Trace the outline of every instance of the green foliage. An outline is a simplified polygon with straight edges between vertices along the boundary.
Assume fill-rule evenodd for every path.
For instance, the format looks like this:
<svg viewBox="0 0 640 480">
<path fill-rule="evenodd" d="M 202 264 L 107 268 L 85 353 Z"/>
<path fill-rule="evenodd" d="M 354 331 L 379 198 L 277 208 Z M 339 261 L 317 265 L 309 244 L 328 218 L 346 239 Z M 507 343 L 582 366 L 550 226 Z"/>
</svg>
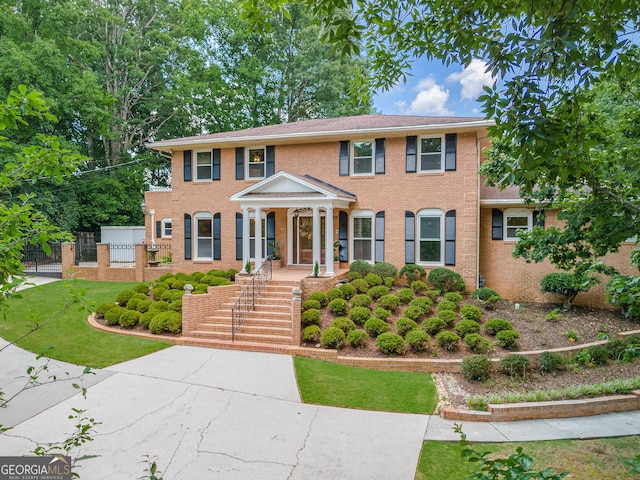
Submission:
<svg viewBox="0 0 640 480">
<path fill-rule="evenodd" d="M 321 328 L 317 325 L 310 325 L 305 327 L 303 331 L 303 340 L 306 342 L 318 342 L 320 338 Z"/>
<path fill-rule="evenodd" d="M 368 283 L 370 287 L 380 286 L 383 285 L 383 281 L 381 277 L 380 276 L 373 273 L 370 273 L 365 276 L 364 275 L 364 280 Z"/>
<path fill-rule="evenodd" d="M 140 324 L 148 328 L 148 325 L 155 315 L 155 313 L 148 311 L 141 315 L 138 321 Z"/>
<path fill-rule="evenodd" d="M 390 289 L 394 286 L 395 282 L 395 277 L 384 277 L 384 283 L 386 287 Z"/>
<path fill-rule="evenodd" d="M 152 296 L 153 300 L 158 301 L 162 300 L 162 295 L 163 295 L 168 291 L 166 288 L 162 287 L 154 286 L 152 290 Z"/>
<path fill-rule="evenodd" d="M 444 350 L 449 351 L 454 351 L 458 349 L 460 338 L 457 334 L 449 331 L 440 331 L 436 336 L 436 341 Z"/>
<path fill-rule="evenodd" d="M 483 381 L 490 377 L 492 370 L 492 363 L 487 355 L 471 355 L 463 359 L 461 365 L 461 373 L 471 381 Z"/>
<path fill-rule="evenodd" d="M 375 341 L 375 345 L 385 354 L 391 356 L 396 355 L 400 355 L 404 354 L 404 341 L 402 337 L 394 333 L 390 332 L 386 332 L 381 334 L 377 337 Z"/>
<path fill-rule="evenodd" d="M 307 326 L 312 325 L 320 325 L 321 321 L 321 311 L 317 309 L 308 309 L 302 313 L 301 317 L 303 325 Z"/>
<path fill-rule="evenodd" d="M 427 314 L 430 310 L 433 304 L 432 300 L 427 297 L 420 297 L 412 299 L 408 306 L 417 307 L 422 310 L 423 314 Z"/>
<path fill-rule="evenodd" d="M 391 316 L 391 312 L 381 307 L 376 307 L 373 312 L 373 316 L 374 316 L 381 319 L 385 321 Z"/>
<path fill-rule="evenodd" d="M 443 296 L 444 300 L 450 301 L 456 304 L 459 304 L 462 300 L 463 298 L 461 294 L 457 292 L 446 292 Z"/>
<path fill-rule="evenodd" d="M 455 325 L 455 329 L 463 339 L 466 335 L 474 333 L 479 333 L 480 329 L 480 325 L 476 321 L 472 320 L 461 320 Z"/>
<path fill-rule="evenodd" d="M 418 329 L 412 329 L 407 332 L 405 336 L 405 340 L 412 350 L 417 353 L 425 351 L 429 348 L 430 342 L 430 337 L 427 333 L 422 330 Z"/>
<path fill-rule="evenodd" d="M 318 291 L 311 294 L 308 299 L 310 300 L 314 300 L 320 303 L 323 307 L 327 305 L 328 303 L 328 299 L 325 293 L 320 291 Z"/>
<path fill-rule="evenodd" d="M 384 261 L 376 263 L 373 267 L 372 272 L 373 273 L 384 279 L 389 278 L 394 278 L 397 273 L 397 268 L 392 264 Z"/>
<path fill-rule="evenodd" d="M 350 345 L 355 348 L 363 348 L 366 344 L 369 338 L 369 336 L 365 331 L 358 329 L 349 332 L 347 336 L 347 340 Z"/>
<path fill-rule="evenodd" d="M 587 367 L 592 367 L 597 365 L 601 365 L 605 364 L 608 358 L 608 354 L 607 350 L 603 347 L 598 345 L 587 347 L 577 352 L 574 357 L 575 360 L 579 365 Z"/>
<path fill-rule="evenodd" d="M 363 278 L 372 271 L 372 266 L 367 262 L 363 260 L 356 260 L 350 264 L 349 272 L 358 273 Z"/>
<path fill-rule="evenodd" d="M 395 312 L 400 304 L 400 300 L 397 296 L 388 294 L 390 295 L 385 295 L 381 297 L 377 301 L 377 305 L 391 312 Z"/>
<path fill-rule="evenodd" d="M 104 317 L 106 312 L 111 309 L 118 306 L 118 305 L 113 302 L 103 302 L 96 307 L 96 315 L 102 317 Z"/>
<path fill-rule="evenodd" d="M 439 310 L 435 316 L 443 320 L 448 325 L 450 325 L 456 320 L 457 316 L 456 312 L 455 312 L 451 310 Z"/>
<path fill-rule="evenodd" d="M 522 355 L 516 354 L 511 354 L 507 356 L 500 359 L 499 364 L 500 370 L 505 373 L 511 376 L 518 376 L 522 378 L 526 378 L 526 371 L 529 367 L 531 362 L 530 362 L 529 358 Z"/>
<path fill-rule="evenodd" d="M 541 371 L 545 373 L 549 373 L 555 375 L 557 371 L 564 367 L 566 361 L 564 356 L 560 354 L 552 352 L 546 351 L 540 354 L 537 358 L 538 365 Z"/>
<path fill-rule="evenodd" d="M 375 286 L 370 288 L 367 292 L 368 295 L 373 298 L 376 299 L 380 297 L 389 293 L 389 289 L 386 286 L 382 285 L 378 285 L 380 286 Z"/>
<path fill-rule="evenodd" d="M 562 333 L 568 340 L 574 342 L 578 342 L 579 340 L 579 336 L 578 331 L 572 328 L 567 331 Z"/>
<path fill-rule="evenodd" d="M 350 319 L 346 317 L 338 317 L 331 323 L 330 327 L 335 327 L 341 329 L 346 335 L 351 331 L 356 329 L 356 324 Z"/>
<path fill-rule="evenodd" d="M 471 333 L 464 336 L 463 339 L 464 343 L 466 344 L 470 351 L 476 354 L 485 354 L 493 350 L 493 344 L 487 339 L 478 333 Z"/>
<path fill-rule="evenodd" d="M 139 319 L 142 314 L 140 312 L 132 310 L 125 310 L 121 315 L 119 319 L 119 325 L 125 328 L 130 328 L 136 325 Z"/>
<path fill-rule="evenodd" d="M 304 310 L 313 309 L 321 309 L 322 305 L 316 300 L 306 300 L 302 305 L 302 309 Z"/>
<path fill-rule="evenodd" d="M 338 288 L 342 291 L 344 299 L 349 300 L 358 292 L 356 290 L 352 285 L 348 284 L 341 284 Z"/>
<path fill-rule="evenodd" d="M 422 322 L 422 327 L 429 335 L 434 335 L 441 331 L 447 327 L 447 322 L 442 319 L 438 317 L 429 318 Z"/>
<path fill-rule="evenodd" d="M 157 314 L 153 317 L 149 323 L 149 331 L 154 334 L 161 334 L 166 332 L 173 333 L 179 333 L 182 328 L 182 318 L 179 313 L 171 311 L 165 311 Z"/>
<path fill-rule="evenodd" d="M 612 304 L 621 307 L 624 317 L 630 319 L 636 319 L 640 318 L 640 276 L 616 276 L 609 281 L 606 288 L 608 301 Z"/>
<path fill-rule="evenodd" d="M 396 294 L 396 295 L 398 299 L 401 304 L 406 304 L 410 303 L 410 301 L 414 299 L 415 296 L 413 291 L 409 288 L 401 288 Z"/>
<path fill-rule="evenodd" d="M 408 332 L 418 327 L 417 323 L 413 320 L 409 318 L 401 317 L 396 323 L 396 327 L 397 333 L 403 337 L 405 337 Z"/>
<path fill-rule="evenodd" d="M 481 287 L 477 289 L 472 293 L 472 299 L 480 301 L 484 303 L 495 303 L 500 300 L 500 297 L 495 290 L 491 289 L 487 287 Z"/>
<path fill-rule="evenodd" d="M 455 312 L 457 309 L 457 305 L 453 302 L 446 300 L 441 300 L 437 305 L 437 311 L 439 312 L 445 310 L 451 311 Z"/>
<path fill-rule="evenodd" d="M 123 291 L 119 293 L 116 297 L 115 301 L 122 306 L 127 304 L 130 299 L 132 298 L 135 293 L 133 290 L 126 290 L 128 291 Z"/>
<path fill-rule="evenodd" d="M 329 289 L 326 293 L 327 299 L 328 297 L 329 302 L 337 298 L 343 299 L 344 295 L 343 291 L 337 288 Z"/>
<path fill-rule="evenodd" d="M 336 327 L 329 327 L 322 333 L 321 342 L 324 348 L 340 350 L 344 345 L 345 339 L 346 337 L 344 332 L 340 329 Z"/>
<path fill-rule="evenodd" d="M 424 282 L 420 280 L 416 280 L 410 283 L 411 288 L 415 293 L 417 295 L 424 294 L 428 289 L 428 285 Z"/>
<path fill-rule="evenodd" d="M 390 331 L 390 325 L 384 321 L 378 318 L 373 317 L 364 322 L 364 327 L 368 334 L 373 337 L 377 337 L 381 334 Z"/>
<path fill-rule="evenodd" d="M 553 309 L 552 311 L 545 316 L 545 320 L 551 322 L 557 322 L 562 316 L 559 309 Z"/>
<path fill-rule="evenodd" d="M 145 300 L 138 300 L 137 304 L 136 309 L 138 312 L 143 313 L 147 312 L 150 307 L 152 303 L 152 301 L 148 299 L 143 299 Z M 181 311 L 181 301 L 180 304 L 180 310 L 178 311 Z"/>
<path fill-rule="evenodd" d="M 365 294 L 359 294 L 354 296 L 351 300 L 351 305 L 354 307 L 369 307 L 373 302 L 372 298 L 369 295 Z"/>
<path fill-rule="evenodd" d="M 513 330 L 513 325 L 506 320 L 498 318 L 493 318 L 484 323 L 484 328 L 485 332 L 489 335 L 494 336 L 499 332 L 505 330 Z"/>
<path fill-rule="evenodd" d="M 472 320 L 479 321 L 482 317 L 483 314 L 481 309 L 476 306 L 472 305 L 465 305 L 461 307 L 460 312 L 463 319 L 468 320 Z"/>
<path fill-rule="evenodd" d="M 355 288 L 358 293 L 366 293 L 370 287 L 368 283 L 363 279 L 356 279 L 352 281 L 351 280 L 350 285 L 354 288 Z"/>
<path fill-rule="evenodd" d="M 583 274 L 575 274 L 556 272 L 544 276 L 540 283 L 542 292 L 560 295 L 564 296 L 564 308 L 568 309 L 578 293 L 588 291 L 596 281 Z"/>
<path fill-rule="evenodd" d="M 348 316 L 349 318 L 359 325 L 363 325 L 371 316 L 371 312 L 369 308 L 365 307 L 354 307 L 349 311 Z"/>
<path fill-rule="evenodd" d="M 362 279 L 362 275 L 360 273 L 356 272 L 351 272 L 350 270 L 345 276 L 345 280 L 348 282 L 353 282 L 353 281 L 358 279 Z"/>
<path fill-rule="evenodd" d="M 149 285 L 148 285 L 144 283 L 140 283 L 133 288 L 133 292 L 147 295 L 150 289 Z"/>
<path fill-rule="evenodd" d="M 149 307 L 148 311 L 154 313 L 158 313 L 160 312 L 169 310 L 169 308 L 170 304 L 168 302 L 164 301 L 158 301 L 156 302 L 152 302 L 152 303 Z"/>
<path fill-rule="evenodd" d="M 404 317 L 417 321 L 422 317 L 424 313 L 423 311 L 420 307 L 416 306 L 409 306 L 402 311 L 401 315 Z"/>
<path fill-rule="evenodd" d="M 119 323 L 120 316 L 127 310 L 122 307 L 116 306 L 116 308 L 113 308 L 106 311 L 104 317 L 105 321 L 110 325 L 118 325 Z"/>
<path fill-rule="evenodd" d="M 496 339 L 498 343 L 498 345 L 507 350 L 519 350 L 519 346 L 518 339 L 520 338 L 520 334 L 514 330 L 500 330 L 496 335 Z"/>
<path fill-rule="evenodd" d="M 422 279 L 426 276 L 426 272 L 424 268 L 418 265 L 414 264 L 407 264 L 402 267 L 399 273 L 399 277 L 405 279 L 410 286 L 414 281 Z"/>
<path fill-rule="evenodd" d="M 430 271 L 428 277 L 428 283 L 437 289 L 443 292 L 463 292 L 466 287 L 462 278 L 459 274 L 447 268 L 442 267 L 436 268 Z"/>
</svg>

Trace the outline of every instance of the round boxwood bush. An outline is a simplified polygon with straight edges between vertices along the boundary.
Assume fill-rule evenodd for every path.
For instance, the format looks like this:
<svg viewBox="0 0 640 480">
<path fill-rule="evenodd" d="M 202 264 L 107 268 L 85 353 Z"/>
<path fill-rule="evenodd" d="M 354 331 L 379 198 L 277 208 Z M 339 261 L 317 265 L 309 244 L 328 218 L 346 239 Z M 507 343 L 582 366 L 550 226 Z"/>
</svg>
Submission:
<svg viewBox="0 0 640 480">
<path fill-rule="evenodd" d="M 150 289 L 149 285 L 148 285 L 144 283 L 141 283 L 136 285 L 133 289 L 134 292 L 141 294 L 147 295 Z"/>
<path fill-rule="evenodd" d="M 345 281 L 350 282 L 357 279 L 362 279 L 362 275 L 360 273 L 356 272 L 348 272 L 345 276 Z"/>
<path fill-rule="evenodd" d="M 322 345 L 326 348 L 339 350 L 343 347 L 345 340 L 346 336 L 344 332 L 340 329 L 336 327 L 329 327 L 322 333 L 321 340 Z"/>
<path fill-rule="evenodd" d="M 408 332 L 412 330 L 417 328 L 417 323 L 410 318 L 406 318 L 404 317 L 399 319 L 396 323 L 396 329 L 398 334 L 405 337 Z"/>
<path fill-rule="evenodd" d="M 453 302 L 446 300 L 441 300 L 437 305 L 437 310 L 438 312 L 444 310 L 454 311 L 454 313 L 457 309 L 457 305 Z"/>
<path fill-rule="evenodd" d="M 318 301 L 321 305 L 322 306 L 326 306 L 328 302 L 328 298 L 324 292 L 323 292 L 318 291 L 313 293 L 309 296 L 309 300 L 313 300 Z"/>
<path fill-rule="evenodd" d="M 487 353 L 493 349 L 493 345 L 490 340 L 489 340 L 478 333 L 471 333 L 464 336 L 463 339 L 464 343 L 466 344 L 470 351 L 476 354 L 483 354 Z"/>
<path fill-rule="evenodd" d="M 473 333 L 479 333 L 480 329 L 479 323 L 473 320 L 461 320 L 456 324 L 454 328 L 459 334 L 463 338 L 467 335 Z"/>
<path fill-rule="evenodd" d="M 339 298 L 329 301 L 328 307 L 331 312 L 335 315 L 344 315 L 348 310 L 348 304 L 346 300 Z"/>
<path fill-rule="evenodd" d="M 403 288 L 398 291 L 396 295 L 398 298 L 401 304 L 407 304 L 411 302 L 414 298 L 415 296 L 414 291 L 409 288 Z"/>
<path fill-rule="evenodd" d="M 317 325 L 310 325 L 305 327 L 303 331 L 303 340 L 307 342 L 318 342 L 320 338 L 321 328 Z"/>
<path fill-rule="evenodd" d="M 373 266 L 372 273 L 375 274 L 384 279 L 388 278 L 392 278 L 396 276 L 397 272 L 397 268 L 392 264 L 388 262 L 383 261 L 377 263 Z"/>
<path fill-rule="evenodd" d="M 447 324 L 444 320 L 438 317 L 431 317 L 422 322 L 422 327 L 424 331 L 431 335 L 434 335 L 446 328 Z"/>
<path fill-rule="evenodd" d="M 462 301 L 463 298 L 461 294 L 457 292 L 447 292 L 443 296 L 445 300 L 458 304 Z"/>
<path fill-rule="evenodd" d="M 391 312 L 395 312 L 400 304 L 400 301 L 398 297 L 394 295 L 389 294 L 381 297 L 377 300 L 377 305 Z"/>
<path fill-rule="evenodd" d="M 430 271 L 428 277 L 428 283 L 432 285 L 435 288 L 443 292 L 463 292 L 466 287 L 462 278 L 459 274 L 447 268 L 441 267 L 440 268 L 436 268 Z"/>
<path fill-rule="evenodd" d="M 152 302 L 152 303 L 149 307 L 148 311 L 154 313 L 158 313 L 160 312 L 169 310 L 169 303 L 164 301 L 155 301 L 157 302 Z"/>
<path fill-rule="evenodd" d="M 402 337 L 394 333 L 390 332 L 386 332 L 379 335 L 375 340 L 375 344 L 384 354 L 389 355 L 402 355 L 404 352 L 404 341 Z"/>
<path fill-rule="evenodd" d="M 383 281 L 381 277 L 375 274 L 371 273 L 365 276 L 364 279 L 369 285 L 371 287 L 378 286 L 382 286 L 384 282 Z"/>
<path fill-rule="evenodd" d="M 304 310 L 313 309 L 321 309 L 322 305 L 316 300 L 306 300 L 302 305 L 302 309 Z"/>
<path fill-rule="evenodd" d="M 351 300 L 351 305 L 354 307 L 369 307 L 373 302 L 372 298 L 369 295 L 365 294 L 359 294 L 354 296 Z"/>
<path fill-rule="evenodd" d="M 463 359 L 461 365 L 461 373 L 466 376 L 469 381 L 483 381 L 490 377 L 492 369 L 492 363 L 490 359 L 487 355 L 472 355 Z"/>
<path fill-rule="evenodd" d="M 347 300 L 350 300 L 357 292 L 355 288 L 350 284 L 346 283 L 348 284 L 343 284 L 338 287 L 342 292 L 343 294 L 343 298 Z"/>
<path fill-rule="evenodd" d="M 424 296 L 429 298 L 433 301 L 435 301 L 436 298 L 440 296 L 440 292 L 438 290 L 428 289 L 430 290 L 426 290 L 423 294 Z"/>
<path fill-rule="evenodd" d="M 132 298 L 135 293 L 133 290 L 127 290 L 121 292 L 117 294 L 115 301 L 122 306 L 126 305 L 128 301 Z"/>
<path fill-rule="evenodd" d="M 453 351 L 457 350 L 460 341 L 460 337 L 456 334 L 450 331 L 441 331 L 436 336 L 436 341 L 444 350 L 449 351 Z"/>
<path fill-rule="evenodd" d="M 402 267 L 399 273 L 399 278 L 405 278 L 408 284 L 411 285 L 413 282 L 422 278 L 427 274 L 424 268 L 418 265 L 414 264 L 407 264 Z"/>
<path fill-rule="evenodd" d="M 507 350 L 519 350 L 519 346 L 518 339 L 520 338 L 520 334 L 514 330 L 501 330 L 496 335 L 496 339 L 499 345 L 503 348 Z"/>
<path fill-rule="evenodd" d="M 133 310 L 125 310 L 121 315 L 119 319 L 119 325 L 125 328 L 130 328 L 136 325 L 139 319 L 142 314 L 140 312 Z"/>
<path fill-rule="evenodd" d="M 320 310 L 316 309 L 310 309 L 302 312 L 302 321 L 305 326 L 312 325 L 320 325 L 321 321 L 321 314 Z"/>
<path fill-rule="evenodd" d="M 105 312 L 104 318 L 106 322 L 110 325 L 119 325 L 119 319 L 123 312 L 128 311 L 124 308 L 119 306 L 115 306 L 117 307 L 110 309 Z"/>
<path fill-rule="evenodd" d="M 141 313 L 143 313 L 147 312 L 153 302 L 152 301 L 148 299 L 143 299 L 145 300 L 138 300 L 137 303 L 136 310 Z"/>
<path fill-rule="evenodd" d="M 348 271 L 353 272 L 360 274 L 362 278 L 363 278 L 372 271 L 372 266 L 367 262 L 363 260 L 358 259 L 351 263 Z"/>
<path fill-rule="evenodd" d="M 474 305 L 465 305 L 461 307 L 460 312 L 463 319 L 468 320 L 472 320 L 479 321 L 482 317 L 483 314 L 481 309 Z"/>
<path fill-rule="evenodd" d="M 354 307 L 349 311 L 348 316 L 349 318 L 359 325 L 363 325 L 371 316 L 371 312 L 369 308 L 365 307 Z"/>
<path fill-rule="evenodd" d="M 423 310 L 419 307 L 415 306 L 409 306 L 402 310 L 402 316 L 408 318 L 409 318 L 415 321 L 419 320 L 423 315 L 424 314 Z"/>
<path fill-rule="evenodd" d="M 417 297 L 419 298 L 414 298 L 409 304 L 409 306 L 415 307 L 419 307 L 422 311 L 424 314 L 428 313 L 433 305 L 433 304 L 432 300 L 426 297 Z"/>
<path fill-rule="evenodd" d="M 365 331 L 358 329 L 349 332 L 347 336 L 347 340 L 350 345 L 355 348 L 363 348 L 366 344 L 369 338 L 369 336 Z"/>
<path fill-rule="evenodd" d="M 507 374 L 511 376 L 518 376 L 522 378 L 526 378 L 526 369 L 530 366 L 530 362 L 529 358 L 522 355 L 516 354 L 511 354 L 499 360 L 499 367 L 502 373 Z"/>
<path fill-rule="evenodd" d="M 100 317 L 104 317 L 106 312 L 109 310 L 118 306 L 116 303 L 112 302 L 106 302 L 99 304 L 96 308 L 96 315 Z"/>
<path fill-rule="evenodd" d="M 333 299 L 339 298 L 343 299 L 344 297 L 344 293 L 338 288 L 332 288 L 326 292 L 326 295 L 330 303 Z"/>
<path fill-rule="evenodd" d="M 384 279 L 384 283 L 386 287 L 390 289 L 394 286 L 395 282 L 395 278 L 393 277 L 385 277 Z"/>
<path fill-rule="evenodd" d="M 428 289 L 428 285 L 425 282 L 418 280 L 411 282 L 411 289 L 418 295 L 424 294 Z"/>
<path fill-rule="evenodd" d="M 421 352 L 426 351 L 429 347 L 430 341 L 430 337 L 425 331 L 418 329 L 414 329 L 407 332 L 405 339 L 407 343 L 413 351 L 417 352 Z"/>
<path fill-rule="evenodd" d="M 362 279 L 357 279 L 350 282 L 350 285 L 355 289 L 357 293 L 366 293 L 370 287 L 366 280 Z"/>
<path fill-rule="evenodd" d="M 451 325 L 456 319 L 457 315 L 455 311 L 447 310 L 441 310 L 437 312 L 436 316 L 444 321 L 447 325 Z"/>
<path fill-rule="evenodd" d="M 545 373 L 549 373 L 555 375 L 557 371 L 563 368 L 566 362 L 566 358 L 562 355 L 554 352 L 545 351 L 540 354 L 537 358 L 537 362 L 540 370 Z"/>
<path fill-rule="evenodd" d="M 139 323 L 144 326 L 148 328 L 148 325 L 155 315 L 155 313 L 154 312 L 146 311 L 148 312 L 143 313 L 138 320 Z"/>
<path fill-rule="evenodd" d="M 481 287 L 477 289 L 472 293 L 472 299 L 480 301 L 484 303 L 494 303 L 501 299 L 500 298 L 496 291 L 487 287 Z"/>
<path fill-rule="evenodd" d="M 179 299 L 175 300 L 169 304 L 169 310 L 171 310 L 177 312 L 182 312 L 182 308 L 183 304 L 182 299 Z"/>
<path fill-rule="evenodd" d="M 368 295 L 373 298 L 376 299 L 380 297 L 389 293 L 389 289 L 386 286 L 382 285 L 378 285 L 380 286 L 375 286 L 370 288 L 367 292 L 367 296 Z"/>
<path fill-rule="evenodd" d="M 364 327 L 368 334 L 374 338 L 385 332 L 389 332 L 391 328 L 389 324 L 382 320 L 378 318 L 373 317 L 364 322 Z"/>
<path fill-rule="evenodd" d="M 155 334 L 159 334 L 167 332 L 178 333 L 181 331 L 182 323 L 181 315 L 179 313 L 171 311 L 163 311 L 154 316 L 149 323 L 149 331 Z"/>
<path fill-rule="evenodd" d="M 376 307 L 373 312 L 373 316 L 374 316 L 381 319 L 385 321 L 391 316 L 391 312 L 388 310 L 381 307 Z"/>
<path fill-rule="evenodd" d="M 350 319 L 346 317 L 337 317 L 329 326 L 339 328 L 347 334 L 351 331 L 356 329 L 356 324 Z"/>
<path fill-rule="evenodd" d="M 513 330 L 513 325 L 506 320 L 498 318 L 493 318 L 489 320 L 484 324 L 484 329 L 487 334 L 493 336 L 497 335 L 500 331 L 509 330 Z"/>
<path fill-rule="evenodd" d="M 206 294 L 208 291 L 209 285 L 204 283 L 199 283 L 201 284 L 196 284 L 193 291 L 193 294 Z M 170 291 L 163 294 L 162 299 L 163 300 L 169 302 L 171 301 L 172 295 Z"/>
</svg>

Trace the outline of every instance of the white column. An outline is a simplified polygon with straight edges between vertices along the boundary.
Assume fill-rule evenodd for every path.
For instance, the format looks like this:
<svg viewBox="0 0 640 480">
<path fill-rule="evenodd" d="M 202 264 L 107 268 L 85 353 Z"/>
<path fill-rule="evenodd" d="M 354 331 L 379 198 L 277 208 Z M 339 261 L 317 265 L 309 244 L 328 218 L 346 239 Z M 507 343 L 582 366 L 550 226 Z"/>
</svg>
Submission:
<svg viewBox="0 0 640 480">
<path fill-rule="evenodd" d="M 321 254 L 321 235 L 320 214 L 319 207 L 313 207 L 313 231 L 312 248 L 313 252 L 312 275 L 315 268 L 316 261 L 320 266 Z"/>
<path fill-rule="evenodd" d="M 250 241 L 249 237 L 250 233 L 250 225 L 249 208 L 243 208 L 243 251 L 242 255 L 243 259 L 243 270 L 250 257 Z M 250 271 L 245 272 L 250 274 Z"/>
<path fill-rule="evenodd" d="M 150 208 L 149 212 L 151 217 L 151 248 L 155 248 L 156 244 L 155 240 L 156 236 L 155 226 L 155 210 Z"/>
<path fill-rule="evenodd" d="M 262 233 L 261 214 L 261 210 L 258 206 L 255 209 L 255 262 L 254 269 L 257 271 L 262 264 L 263 259 L 262 244 Z"/>
<path fill-rule="evenodd" d="M 335 272 L 333 270 L 333 256 L 334 252 L 333 243 L 334 243 L 333 238 L 334 238 L 333 231 L 333 208 L 330 206 L 326 208 L 325 233 L 325 253 L 326 265 L 325 276 L 334 276 Z"/>
</svg>

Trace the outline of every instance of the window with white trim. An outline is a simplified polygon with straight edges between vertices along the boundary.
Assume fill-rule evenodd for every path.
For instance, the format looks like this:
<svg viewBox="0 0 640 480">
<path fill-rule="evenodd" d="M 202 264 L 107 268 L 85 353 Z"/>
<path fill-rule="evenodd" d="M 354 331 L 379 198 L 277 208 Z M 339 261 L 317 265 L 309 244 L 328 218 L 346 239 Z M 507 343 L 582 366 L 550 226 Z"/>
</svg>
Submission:
<svg viewBox="0 0 640 480">
<path fill-rule="evenodd" d="M 172 236 L 172 219 L 170 218 L 166 218 L 161 220 L 161 237 L 164 238 L 171 238 Z"/>
<path fill-rule="evenodd" d="M 266 158 L 266 147 L 253 147 L 247 149 L 247 179 L 261 179 L 265 178 Z"/>
<path fill-rule="evenodd" d="M 194 215 L 195 245 L 195 260 L 209 260 L 213 259 L 213 216 L 207 212 L 199 212 Z"/>
<path fill-rule="evenodd" d="M 533 225 L 533 214 L 531 209 L 521 209 L 516 208 L 512 209 L 508 209 L 504 211 L 504 239 L 510 241 L 518 241 L 518 232 L 522 231 L 526 232 L 531 230 Z"/>
<path fill-rule="evenodd" d="M 212 150 L 207 150 L 205 151 L 195 151 L 196 161 L 196 181 L 210 181 L 212 178 Z"/>
<path fill-rule="evenodd" d="M 429 137 L 420 137 L 419 142 L 419 153 L 418 172 L 440 172 L 444 170 L 444 136 L 431 136 Z"/>
<path fill-rule="evenodd" d="M 352 261 L 358 259 L 373 263 L 374 261 L 374 213 L 370 211 L 354 211 L 351 216 L 352 236 Z"/>
<path fill-rule="evenodd" d="M 444 211 L 437 209 L 423 209 L 418 212 L 417 219 L 417 263 L 423 265 L 444 265 Z"/>
<path fill-rule="evenodd" d="M 375 141 L 356 141 L 352 142 L 351 153 L 351 169 L 352 175 L 374 175 L 374 169 L 375 147 Z"/>
</svg>

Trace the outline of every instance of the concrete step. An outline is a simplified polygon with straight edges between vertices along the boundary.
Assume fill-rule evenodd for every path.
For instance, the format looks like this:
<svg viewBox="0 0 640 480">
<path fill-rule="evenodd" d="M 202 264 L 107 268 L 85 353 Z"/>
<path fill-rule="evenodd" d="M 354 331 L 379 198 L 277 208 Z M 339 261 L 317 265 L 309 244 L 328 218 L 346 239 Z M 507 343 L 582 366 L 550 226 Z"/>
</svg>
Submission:
<svg viewBox="0 0 640 480">
<path fill-rule="evenodd" d="M 240 331 L 235 334 L 235 341 L 242 342 L 253 342 L 265 344 L 282 345 L 291 345 L 293 342 L 291 335 L 266 335 L 246 333 Z M 193 334 L 195 337 L 219 340 L 224 341 L 231 341 L 232 336 L 230 331 L 228 332 L 215 332 L 198 330 Z"/>
<path fill-rule="evenodd" d="M 243 333 L 257 335 L 262 335 L 291 336 L 292 332 L 290 324 L 288 327 L 284 326 L 283 327 L 268 325 L 253 325 L 244 323 L 240 328 L 238 332 Z M 204 324 L 199 324 L 197 328 L 199 332 L 231 332 L 232 328 L 231 324 L 203 323 Z"/>
</svg>

